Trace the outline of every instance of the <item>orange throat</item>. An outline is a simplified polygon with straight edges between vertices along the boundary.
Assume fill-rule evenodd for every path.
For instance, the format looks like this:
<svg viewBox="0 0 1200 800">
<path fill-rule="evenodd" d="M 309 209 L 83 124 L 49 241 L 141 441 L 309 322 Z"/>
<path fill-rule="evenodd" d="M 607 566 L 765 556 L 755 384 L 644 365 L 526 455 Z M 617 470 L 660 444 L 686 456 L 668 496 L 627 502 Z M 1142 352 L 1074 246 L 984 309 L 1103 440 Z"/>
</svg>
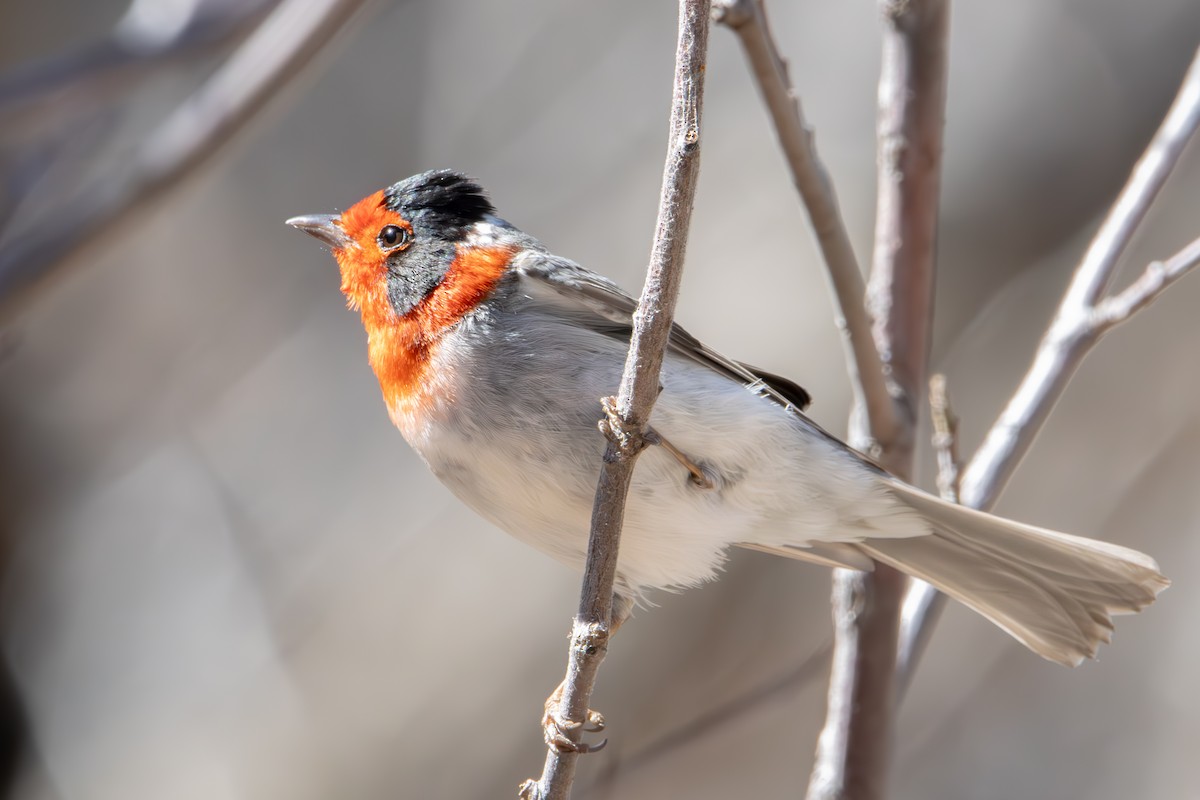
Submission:
<svg viewBox="0 0 1200 800">
<path fill-rule="evenodd" d="M 368 286 L 343 286 L 351 305 L 359 307 L 368 337 L 369 362 L 378 379 L 391 419 L 410 441 L 417 437 L 424 422 L 432 418 L 439 406 L 454 399 L 454 386 L 436 373 L 433 364 L 443 336 L 484 301 L 496 287 L 516 251 L 514 247 L 468 247 L 460 245 L 453 261 L 439 284 L 403 317 L 396 314 L 387 296 L 386 274 L 383 270 Z"/>
</svg>

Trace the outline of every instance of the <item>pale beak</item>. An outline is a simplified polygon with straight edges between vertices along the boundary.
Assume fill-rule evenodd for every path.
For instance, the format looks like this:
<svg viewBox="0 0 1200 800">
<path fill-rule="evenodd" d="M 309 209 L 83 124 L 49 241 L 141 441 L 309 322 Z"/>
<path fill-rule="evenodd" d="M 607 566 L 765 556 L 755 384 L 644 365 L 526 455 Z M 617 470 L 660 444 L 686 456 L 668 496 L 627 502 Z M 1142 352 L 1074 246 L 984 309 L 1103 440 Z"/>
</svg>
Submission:
<svg viewBox="0 0 1200 800">
<path fill-rule="evenodd" d="M 294 217 L 286 220 L 286 224 L 302 231 L 325 243 L 335 250 L 340 250 L 353 243 L 338 223 L 339 216 L 333 215 L 307 215 Z"/>
</svg>

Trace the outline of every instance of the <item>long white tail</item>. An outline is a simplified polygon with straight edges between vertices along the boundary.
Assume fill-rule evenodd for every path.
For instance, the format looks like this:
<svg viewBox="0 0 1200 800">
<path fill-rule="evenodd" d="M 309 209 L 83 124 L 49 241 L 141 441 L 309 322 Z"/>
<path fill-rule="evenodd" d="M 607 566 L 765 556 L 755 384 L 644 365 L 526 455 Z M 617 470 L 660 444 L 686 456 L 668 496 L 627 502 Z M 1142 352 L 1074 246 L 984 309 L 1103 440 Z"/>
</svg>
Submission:
<svg viewBox="0 0 1200 800">
<path fill-rule="evenodd" d="M 855 546 L 877 560 L 927 582 L 986 617 L 1039 655 L 1062 664 L 1075 666 L 1088 657 L 1094 657 L 1099 643 L 1111 641 L 1112 614 L 1135 613 L 1151 603 L 1169 583 L 1151 557 L 1125 547 L 1026 525 L 945 502 L 896 481 L 890 488 L 896 496 L 931 523 L 931 535 L 910 538 L 868 539 Z"/>
</svg>

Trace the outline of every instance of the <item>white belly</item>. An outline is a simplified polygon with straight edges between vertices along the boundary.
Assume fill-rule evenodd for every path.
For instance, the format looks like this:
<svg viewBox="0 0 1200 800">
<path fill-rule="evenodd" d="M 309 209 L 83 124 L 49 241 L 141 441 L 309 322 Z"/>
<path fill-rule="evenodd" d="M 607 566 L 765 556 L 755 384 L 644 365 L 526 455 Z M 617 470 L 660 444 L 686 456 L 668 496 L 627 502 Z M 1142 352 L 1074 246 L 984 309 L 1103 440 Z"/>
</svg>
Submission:
<svg viewBox="0 0 1200 800">
<path fill-rule="evenodd" d="M 896 515 L 898 504 L 880 485 L 875 474 L 786 409 L 727 378 L 681 357 L 669 357 L 663 371 L 663 388 L 650 422 L 658 432 L 719 480 L 712 490 L 693 485 L 687 470 L 661 447 L 650 447 L 638 460 L 627 506 L 618 567 L 619 591 L 636 596 L 649 587 L 685 587 L 713 578 L 731 544 L 802 545 L 811 541 L 848 541 L 868 535 L 912 535 L 925 532 L 918 520 Z M 583 566 L 594 495 L 606 440 L 595 426 L 601 415 L 599 397 L 616 390 L 625 350 L 619 340 L 561 325 L 550 346 L 535 347 L 524 337 L 488 337 L 487 346 L 462 347 L 448 342 L 439 355 L 459 378 L 449 401 L 410 440 L 444 484 L 477 512 L 511 534 L 575 568 Z"/>
</svg>

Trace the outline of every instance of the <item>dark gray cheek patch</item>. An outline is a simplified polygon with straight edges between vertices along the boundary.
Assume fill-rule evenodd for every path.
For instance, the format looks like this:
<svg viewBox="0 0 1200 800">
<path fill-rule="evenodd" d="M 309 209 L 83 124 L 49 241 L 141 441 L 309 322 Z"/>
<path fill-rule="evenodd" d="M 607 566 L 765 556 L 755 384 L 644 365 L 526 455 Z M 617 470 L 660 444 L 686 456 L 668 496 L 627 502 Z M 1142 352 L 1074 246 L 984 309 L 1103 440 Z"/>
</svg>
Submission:
<svg viewBox="0 0 1200 800">
<path fill-rule="evenodd" d="M 388 261 L 388 298 L 397 315 L 405 316 L 431 292 L 442 280 L 453 258 L 453 248 L 437 247 L 421 250 L 415 248 L 398 254 Z"/>
</svg>

